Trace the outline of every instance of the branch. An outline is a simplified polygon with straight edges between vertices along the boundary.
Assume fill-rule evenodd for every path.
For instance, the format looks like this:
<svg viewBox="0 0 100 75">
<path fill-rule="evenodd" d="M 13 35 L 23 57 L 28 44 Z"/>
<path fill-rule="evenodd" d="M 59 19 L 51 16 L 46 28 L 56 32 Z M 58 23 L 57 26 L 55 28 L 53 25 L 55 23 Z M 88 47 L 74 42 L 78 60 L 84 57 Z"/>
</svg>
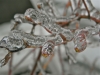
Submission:
<svg viewBox="0 0 100 75">
<path fill-rule="evenodd" d="M 38 55 L 38 56 L 33 67 L 32 71 L 30 75 L 34 75 L 35 69 L 36 71 L 37 64 L 40 59 L 41 55 L 41 48 Z"/>
<path fill-rule="evenodd" d="M 66 12 L 71 5 L 71 2 L 69 0 L 65 6 L 63 14 L 63 16 L 67 16 L 66 15 L 67 12 Z"/>
<path fill-rule="evenodd" d="M 13 71 L 14 70 L 23 63 L 26 58 L 32 53 L 36 50 L 34 49 L 30 51 L 29 50 L 29 54 L 28 52 L 17 64 L 13 67 Z"/>
<path fill-rule="evenodd" d="M 90 11 L 89 11 L 87 6 L 84 0 L 82 0 L 85 7 L 88 13 L 89 18 L 90 16 Z"/>
<path fill-rule="evenodd" d="M 64 66 L 61 53 L 61 49 L 60 48 L 62 47 L 58 46 L 58 55 L 61 66 L 62 70 L 62 75 L 65 75 L 64 70 Z"/>
<path fill-rule="evenodd" d="M 12 69 L 13 71 L 12 67 L 13 59 L 13 54 L 11 52 L 11 58 L 9 64 L 9 66 L 8 75 L 12 75 Z"/>
<path fill-rule="evenodd" d="M 54 56 L 55 55 L 51 55 L 48 61 L 43 65 L 43 69 L 46 70 L 46 68 L 47 68 L 49 64 L 52 60 Z M 42 75 L 40 71 L 39 75 Z"/>
</svg>

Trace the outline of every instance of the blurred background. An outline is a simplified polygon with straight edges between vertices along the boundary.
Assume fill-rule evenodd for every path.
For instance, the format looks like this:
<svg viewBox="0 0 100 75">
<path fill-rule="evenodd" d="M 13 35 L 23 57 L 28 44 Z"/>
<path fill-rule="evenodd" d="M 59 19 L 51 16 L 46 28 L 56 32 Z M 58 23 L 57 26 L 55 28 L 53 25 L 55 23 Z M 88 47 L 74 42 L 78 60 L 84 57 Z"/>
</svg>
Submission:
<svg viewBox="0 0 100 75">
<path fill-rule="evenodd" d="M 38 65 L 36 67 L 35 74 L 33 75 L 39 75 L 40 72 L 45 75 L 100 75 L 100 59 L 99 61 L 100 55 L 100 37 L 98 36 L 93 36 L 95 37 L 90 37 L 92 38 L 87 41 L 90 42 L 90 43 L 86 49 L 86 50 L 80 53 L 76 53 L 74 50 L 74 47 L 73 42 L 69 42 L 67 46 L 69 48 L 65 48 L 62 44 L 60 47 L 55 47 L 55 49 L 54 56 L 45 58 L 43 57 L 41 57 L 40 61 L 37 62 L 37 64 L 35 64 L 36 60 L 38 54 L 40 49 L 36 49 L 35 51 L 31 52 L 30 51 L 34 49 L 26 49 L 16 53 L 15 52 L 13 56 L 12 71 L 12 75 L 30 75 L 30 71 L 31 72 L 34 65 Z M 40 2 L 45 2 L 45 0 L 0 0 L 0 39 L 1 39 L 8 34 L 13 26 L 13 23 L 10 22 L 14 19 L 14 15 L 18 13 L 24 14 L 25 10 L 29 8 L 36 8 L 36 4 Z M 64 10 L 65 6 L 68 1 L 69 0 L 54 0 L 54 3 L 60 14 L 62 14 Z M 8 64 L 2 67 L 0 67 L 0 75 L 10 75 L 9 72 L 9 64 L 10 66 L 9 62 Z M 95 25 L 95 24 L 92 20 L 82 19 L 80 22 L 80 24 L 82 27 Z M 37 26 L 35 30 L 35 34 L 41 34 L 41 33 L 45 35 L 49 34 L 49 33 L 45 31 L 42 27 L 38 26 Z M 21 28 L 27 32 L 29 32 L 31 28 L 31 25 L 29 24 L 24 24 L 26 23 L 22 24 Z M 93 4 L 96 9 L 100 10 L 100 0 L 91 0 Z M 68 55 L 66 55 L 66 50 L 67 50 L 69 49 L 73 57 L 74 55 L 75 62 L 70 61 Z M 4 49 L 0 49 L 0 61 L 7 53 L 8 52 Z M 44 69 L 42 68 L 49 60 L 48 66 Z M 60 49 L 61 53 L 60 57 L 59 58 L 59 54 L 58 50 Z M 69 12 L 70 14 L 70 9 Z"/>
</svg>

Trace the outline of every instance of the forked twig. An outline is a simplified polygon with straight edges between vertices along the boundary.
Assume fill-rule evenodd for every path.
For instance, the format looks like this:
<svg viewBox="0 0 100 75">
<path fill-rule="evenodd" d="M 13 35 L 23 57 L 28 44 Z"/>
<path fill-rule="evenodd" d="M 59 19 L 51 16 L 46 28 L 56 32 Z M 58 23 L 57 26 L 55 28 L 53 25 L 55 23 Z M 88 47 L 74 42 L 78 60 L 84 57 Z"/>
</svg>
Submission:
<svg viewBox="0 0 100 75">
<path fill-rule="evenodd" d="M 82 0 L 85 7 L 88 13 L 89 18 L 90 16 L 90 11 L 89 11 L 87 6 L 84 0 Z"/>
<path fill-rule="evenodd" d="M 13 54 L 11 52 L 11 58 L 9 64 L 9 66 L 8 75 L 12 75 L 12 70 L 13 72 L 12 68 L 13 58 Z"/>
</svg>

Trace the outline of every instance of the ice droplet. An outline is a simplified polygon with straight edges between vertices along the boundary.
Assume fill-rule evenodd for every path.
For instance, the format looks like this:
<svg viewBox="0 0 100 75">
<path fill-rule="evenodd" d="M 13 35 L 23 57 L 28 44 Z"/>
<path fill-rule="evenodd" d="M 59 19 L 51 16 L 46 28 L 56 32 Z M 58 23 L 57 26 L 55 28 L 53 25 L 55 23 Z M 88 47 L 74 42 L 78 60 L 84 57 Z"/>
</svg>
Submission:
<svg viewBox="0 0 100 75">
<path fill-rule="evenodd" d="M 87 45 L 86 38 L 86 33 L 82 30 L 77 30 L 75 34 L 76 34 L 74 37 L 74 48 L 76 52 L 81 52 L 86 49 Z"/>
<path fill-rule="evenodd" d="M 47 57 L 52 54 L 53 54 L 54 45 L 55 45 L 53 41 L 48 41 L 43 45 L 42 50 L 42 56 Z"/>
</svg>

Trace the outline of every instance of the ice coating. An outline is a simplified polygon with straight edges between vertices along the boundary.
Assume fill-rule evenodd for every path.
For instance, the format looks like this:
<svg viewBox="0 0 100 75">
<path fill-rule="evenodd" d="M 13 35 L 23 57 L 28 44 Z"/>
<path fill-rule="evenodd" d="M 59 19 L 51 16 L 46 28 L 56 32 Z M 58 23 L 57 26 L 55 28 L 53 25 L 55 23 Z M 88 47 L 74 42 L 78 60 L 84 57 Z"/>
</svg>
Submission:
<svg viewBox="0 0 100 75">
<path fill-rule="evenodd" d="M 12 30 L 9 34 L 9 36 L 7 36 L 3 37 L 3 38 L 0 42 L 0 48 L 4 48 L 9 49 L 7 50 L 14 52 L 12 51 L 17 51 L 21 50 L 25 48 L 35 48 L 42 47 L 44 43 L 48 41 L 49 40 L 51 40 L 55 42 L 55 45 L 59 45 L 59 44 L 63 43 L 63 39 L 59 36 L 61 35 L 51 36 L 41 36 L 37 35 L 39 36 L 34 36 L 29 33 L 25 33 L 24 31 L 18 30 Z"/>
<path fill-rule="evenodd" d="M 55 45 L 53 41 L 48 41 L 43 45 L 42 50 L 42 54 L 44 57 L 48 57 L 48 56 L 53 54 L 54 49 L 54 45 Z"/>
<path fill-rule="evenodd" d="M 23 40 L 19 39 L 15 39 L 15 38 L 8 36 L 7 36 L 3 37 L 3 38 L 0 42 L 0 48 L 4 48 L 9 49 L 7 50 L 14 52 L 12 51 L 17 51 L 21 50 L 25 48 Z"/>
<path fill-rule="evenodd" d="M 86 34 L 85 31 L 81 30 L 77 30 L 75 33 L 76 35 L 74 37 L 74 48 L 76 52 L 81 52 L 85 50 L 87 46 L 86 38 Z"/>
</svg>

